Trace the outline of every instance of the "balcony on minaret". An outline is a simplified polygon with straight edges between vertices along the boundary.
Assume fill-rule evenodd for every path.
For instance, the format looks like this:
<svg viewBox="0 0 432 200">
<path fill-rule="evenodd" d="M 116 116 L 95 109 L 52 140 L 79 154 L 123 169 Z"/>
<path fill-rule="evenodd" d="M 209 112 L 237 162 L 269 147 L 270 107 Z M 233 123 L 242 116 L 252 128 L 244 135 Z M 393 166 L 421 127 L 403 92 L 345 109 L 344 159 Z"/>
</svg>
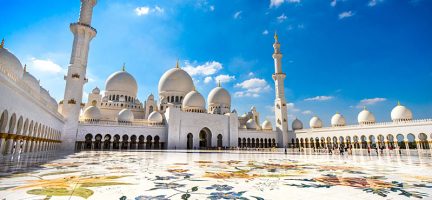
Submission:
<svg viewBox="0 0 432 200">
<path fill-rule="evenodd" d="M 73 73 L 71 77 L 74 78 L 79 79 L 80 77 L 80 75 L 78 73 L 74 73 L 74 75 Z"/>
<path fill-rule="evenodd" d="M 68 99 L 68 104 L 76 104 L 76 100 L 74 99 L 70 99 L 69 101 Z"/>
</svg>

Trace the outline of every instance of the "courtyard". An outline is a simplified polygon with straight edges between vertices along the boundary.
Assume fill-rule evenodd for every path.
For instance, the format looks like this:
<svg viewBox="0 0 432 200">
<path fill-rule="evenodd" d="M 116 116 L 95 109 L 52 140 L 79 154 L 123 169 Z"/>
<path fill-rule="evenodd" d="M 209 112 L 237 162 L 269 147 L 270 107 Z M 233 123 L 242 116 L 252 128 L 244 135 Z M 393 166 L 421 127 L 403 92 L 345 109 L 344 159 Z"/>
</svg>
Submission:
<svg viewBox="0 0 432 200">
<path fill-rule="evenodd" d="M 68 155 L 48 152 L 17 157 L 4 157 L 1 162 L 0 177 L 0 199 L 138 199 L 257 199 L 346 199 L 432 199 L 432 165 L 431 158 L 422 154 L 413 156 L 387 155 L 331 155 L 307 152 L 291 152 L 287 153 L 267 151 L 199 151 L 171 150 L 159 151 L 151 150 L 149 151 L 83 151 Z"/>
</svg>

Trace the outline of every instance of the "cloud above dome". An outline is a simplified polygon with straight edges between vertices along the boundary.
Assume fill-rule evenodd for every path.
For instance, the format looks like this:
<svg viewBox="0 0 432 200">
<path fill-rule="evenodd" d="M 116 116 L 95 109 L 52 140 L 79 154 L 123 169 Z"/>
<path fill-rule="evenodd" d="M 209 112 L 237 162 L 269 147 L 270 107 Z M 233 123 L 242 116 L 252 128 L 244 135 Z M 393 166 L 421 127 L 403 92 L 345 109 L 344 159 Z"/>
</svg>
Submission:
<svg viewBox="0 0 432 200">
<path fill-rule="evenodd" d="M 223 68 L 221 63 L 216 61 L 209 61 L 201 65 L 198 65 L 194 66 L 190 63 L 188 62 L 184 63 L 187 65 L 182 69 L 189 73 L 192 76 L 199 76 L 199 75 L 203 76 L 207 76 L 212 75 L 216 73 Z"/>
</svg>

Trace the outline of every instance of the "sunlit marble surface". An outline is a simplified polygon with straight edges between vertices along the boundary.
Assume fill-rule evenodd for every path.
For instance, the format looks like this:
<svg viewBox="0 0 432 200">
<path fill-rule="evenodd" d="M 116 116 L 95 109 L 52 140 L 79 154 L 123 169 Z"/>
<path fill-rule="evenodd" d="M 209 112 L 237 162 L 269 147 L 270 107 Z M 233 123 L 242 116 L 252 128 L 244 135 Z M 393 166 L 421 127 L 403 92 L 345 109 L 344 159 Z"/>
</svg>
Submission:
<svg viewBox="0 0 432 200">
<path fill-rule="evenodd" d="M 52 153 L 23 156 L 19 158 L 3 157 L 0 164 L 0 199 L 138 199 L 288 199 L 402 199 L 415 198 L 432 199 L 432 161 L 431 157 L 407 156 L 370 156 L 310 155 L 289 153 L 233 151 L 229 152 L 167 151 L 156 151 L 134 152 L 122 151 L 120 152 L 81 152 L 63 156 Z"/>
</svg>

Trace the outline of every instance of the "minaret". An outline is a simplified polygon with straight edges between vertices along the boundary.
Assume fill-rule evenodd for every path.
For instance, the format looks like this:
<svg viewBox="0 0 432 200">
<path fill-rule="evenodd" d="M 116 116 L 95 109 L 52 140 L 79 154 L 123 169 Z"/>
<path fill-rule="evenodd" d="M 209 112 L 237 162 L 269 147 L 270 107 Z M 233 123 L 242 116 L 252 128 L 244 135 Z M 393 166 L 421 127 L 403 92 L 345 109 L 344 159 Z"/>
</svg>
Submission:
<svg viewBox="0 0 432 200">
<path fill-rule="evenodd" d="M 278 41 L 278 36 L 275 32 L 274 38 L 276 42 L 273 44 L 274 52 L 272 56 L 274 60 L 275 73 L 272 76 L 275 83 L 275 94 L 276 92 L 275 101 L 275 108 L 274 106 L 275 112 L 276 130 L 278 133 L 278 147 L 282 148 L 284 147 L 288 147 L 289 139 L 288 132 L 288 128 L 287 109 L 285 96 L 284 91 L 284 81 L 286 74 L 282 72 L 282 62 L 281 64 L 282 55 L 280 51 L 280 44 Z"/>
<path fill-rule="evenodd" d="M 83 93 L 83 85 L 87 82 L 86 73 L 90 41 L 96 36 L 96 29 L 91 26 L 93 8 L 96 4 L 96 0 L 81 0 L 81 7 L 79 21 L 75 23 L 70 24 L 70 29 L 74 36 L 74 38 L 70 62 L 67 74 L 65 77 L 66 83 L 63 104 L 59 104 L 62 106 L 61 112 L 65 119 L 65 125 L 62 137 L 62 146 L 66 149 L 74 149 L 78 127 L 78 123 L 80 112 Z"/>
</svg>

